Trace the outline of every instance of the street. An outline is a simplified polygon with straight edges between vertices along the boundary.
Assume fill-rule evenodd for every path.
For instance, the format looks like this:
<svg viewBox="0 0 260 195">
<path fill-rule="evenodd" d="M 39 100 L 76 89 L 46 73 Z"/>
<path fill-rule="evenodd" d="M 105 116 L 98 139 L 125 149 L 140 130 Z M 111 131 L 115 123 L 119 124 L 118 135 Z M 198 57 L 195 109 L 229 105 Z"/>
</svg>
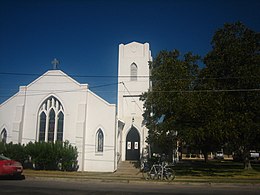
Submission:
<svg viewBox="0 0 260 195">
<path fill-rule="evenodd" d="M 50 195 L 48 194 L 56 195 L 60 194 L 64 195 L 71 194 L 92 194 L 97 195 L 102 194 L 118 194 L 116 195 L 125 194 L 129 195 L 132 194 L 248 194 L 260 194 L 260 185 L 217 184 L 198 184 L 194 183 L 190 184 L 172 183 L 171 184 L 165 183 L 151 183 L 147 182 L 139 183 L 118 183 L 112 182 L 108 183 L 102 182 L 66 180 L 42 179 L 33 179 L 29 178 L 24 180 L 0 180 L 0 194 L 31 195 L 29 194 L 46 195 Z"/>
</svg>

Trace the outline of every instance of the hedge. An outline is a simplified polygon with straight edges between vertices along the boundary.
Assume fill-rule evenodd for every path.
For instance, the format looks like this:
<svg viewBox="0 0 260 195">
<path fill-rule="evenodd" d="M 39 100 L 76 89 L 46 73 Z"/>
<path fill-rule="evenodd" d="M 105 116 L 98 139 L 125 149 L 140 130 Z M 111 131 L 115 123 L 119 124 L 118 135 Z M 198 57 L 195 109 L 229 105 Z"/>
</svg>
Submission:
<svg viewBox="0 0 260 195">
<path fill-rule="evenodd" d="M 78 169 L 77 156 L 78 158 L 77 148 L 72 146 L 68 141 L 63 142 L 30 142 L 26 145 L 16 144 L 11 143 L 5 144 L 0 141 L 0 154 L 20 162 L 23 164 L 24 168 L 32 168 L 38 170 L 54 170 L 71 171 L 75 171 Z"/>
</svg>

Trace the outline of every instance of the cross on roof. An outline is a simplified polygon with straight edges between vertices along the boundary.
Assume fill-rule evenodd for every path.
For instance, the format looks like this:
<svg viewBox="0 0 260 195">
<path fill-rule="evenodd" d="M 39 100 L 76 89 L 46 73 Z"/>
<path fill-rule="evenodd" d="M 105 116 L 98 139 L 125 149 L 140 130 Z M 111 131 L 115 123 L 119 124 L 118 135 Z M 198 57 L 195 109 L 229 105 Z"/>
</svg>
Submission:
<svg viewBox="0 0 260 195">
<path fill-rule="evenodd" d="M 53 64 L 53 69 L 56 70 L 58 68 L 59 62 L 55 57 L 54 59 L 51 63 Z"/>
</svg>

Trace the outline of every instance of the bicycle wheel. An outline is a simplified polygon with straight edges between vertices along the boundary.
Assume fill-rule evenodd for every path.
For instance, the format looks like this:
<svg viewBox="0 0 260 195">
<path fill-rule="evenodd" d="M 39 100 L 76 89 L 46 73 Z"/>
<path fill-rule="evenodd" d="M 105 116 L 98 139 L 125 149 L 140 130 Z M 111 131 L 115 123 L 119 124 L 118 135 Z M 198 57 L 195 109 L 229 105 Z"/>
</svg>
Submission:
<svg viewBox="0 0 260 195">
<path fill-rule="evenodd" d="M 175 171 L 174 170 L 170 168 L 166 168 L 165 176 L 167 180 L 172 181 L 175 177 Z"/>
</svg>

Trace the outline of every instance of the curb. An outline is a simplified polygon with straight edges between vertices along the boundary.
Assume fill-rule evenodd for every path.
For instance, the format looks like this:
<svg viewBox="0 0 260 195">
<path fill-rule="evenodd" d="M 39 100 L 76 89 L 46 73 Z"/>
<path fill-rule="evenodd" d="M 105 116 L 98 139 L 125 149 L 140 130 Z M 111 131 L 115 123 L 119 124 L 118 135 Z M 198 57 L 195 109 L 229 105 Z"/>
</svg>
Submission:
<svg viewBox="0 0 260 195">
<path fill-rule="evenodd" d="M 226 181 L 222 179 L 187 179 L 175 178 L 175 180 L 169 182 L 169 181 L 162 180 L 164 181 L 156 180 L 146 180 L 140 177 L 134 177 L 136 178 L 131 177 L 127 178 L 128 177 L 121 177 L 113 176 L 109 178 L 107 176 L 103 178 L 96 176 L 98 177 L 88 176 L 83 177 L 81 176 L 64 176 L 44 174 L 33 175 L 31 174 L 25 174 L 25 179 L 34 180 L 44 180 L 65 181 L 73 181 L 71 180 L 78 182 L 92 182 L 97 183 L 95 182 L 106 183 L 119 183 L 130 184 L 128 183 L 134 184 L 143 183 L 161 185 L 194 185 L 221 186 L 252 186 L 252 185 L 256 186 L 260 186 L 260 180 L 258 179 L 229 179 Z"/>
</svg>

